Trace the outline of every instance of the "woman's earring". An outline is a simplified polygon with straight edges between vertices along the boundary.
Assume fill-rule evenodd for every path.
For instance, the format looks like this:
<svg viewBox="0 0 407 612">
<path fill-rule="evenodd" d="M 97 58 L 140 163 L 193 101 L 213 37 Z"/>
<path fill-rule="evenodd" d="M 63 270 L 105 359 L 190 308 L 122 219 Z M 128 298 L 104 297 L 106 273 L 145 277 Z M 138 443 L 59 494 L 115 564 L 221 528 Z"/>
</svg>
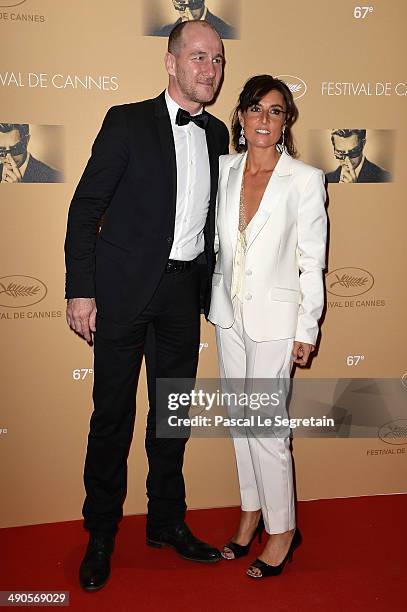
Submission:
<svg viewBox="0 0 407 612">
<path fill-rule="evenodd" d="M 281 153 L 286 152 L 285 141 L 285 126 L 284 126 L 281 137 L 282 139 L 281 143 L 277 144 L 276 149 Z"/>
<path fill-rule="evenodd" d="M 245 146 L 246 144 L 246 140 L 244 131 L 244 127 L 242 125 L 240 135 L 238 143 L 241 146 Z"/>
</svg>

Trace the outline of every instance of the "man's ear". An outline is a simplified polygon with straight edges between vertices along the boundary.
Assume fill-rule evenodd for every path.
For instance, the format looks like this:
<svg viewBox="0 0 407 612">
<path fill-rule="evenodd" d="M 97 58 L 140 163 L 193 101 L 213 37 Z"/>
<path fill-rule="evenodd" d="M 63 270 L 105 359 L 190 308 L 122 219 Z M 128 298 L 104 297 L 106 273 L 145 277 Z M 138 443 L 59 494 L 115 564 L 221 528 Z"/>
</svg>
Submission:
<svg viewBox="0 0 407 612">
<path fill-rule="evenodd" d="M 174 55 L 170 52 L 166 52 L 164 59 L 165 69 L 166 67 L 167 73 L 171 76 L 175 76 L 176 59 Z"/>
</svg>

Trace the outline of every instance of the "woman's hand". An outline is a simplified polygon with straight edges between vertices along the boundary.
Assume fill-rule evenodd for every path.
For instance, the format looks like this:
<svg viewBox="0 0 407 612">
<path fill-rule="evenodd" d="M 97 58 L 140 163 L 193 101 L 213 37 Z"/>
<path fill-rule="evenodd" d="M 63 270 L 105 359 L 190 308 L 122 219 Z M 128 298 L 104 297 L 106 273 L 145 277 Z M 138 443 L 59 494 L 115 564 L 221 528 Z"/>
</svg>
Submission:
<svg viewBox="0 0 407 612">
<path fill-rule="evenodd" d="M 307 364 L 310 354 L 310 353 L 314 351 L 315 347 L 314 345 L 298 341 L 294 341 L 293 350 L 292 349 L 293 360 L 297 365 L 304 366 Z"/>
</svg>

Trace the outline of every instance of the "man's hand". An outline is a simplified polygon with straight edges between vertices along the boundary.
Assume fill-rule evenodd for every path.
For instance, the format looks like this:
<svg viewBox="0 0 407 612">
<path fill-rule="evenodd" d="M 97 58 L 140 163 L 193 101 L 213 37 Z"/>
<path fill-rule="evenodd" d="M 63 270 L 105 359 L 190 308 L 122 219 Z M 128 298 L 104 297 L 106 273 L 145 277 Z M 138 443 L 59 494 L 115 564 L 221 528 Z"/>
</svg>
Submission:
<svg viewBox="0 0 407 612">
<path fill-rule="evenodd" d="M 310 355 L 310 353 L 314 351 L 315 347 L 314 345 L 302 342 L 294 341 L 292 353 L 293 357 L 293 362 L 301 366 L 305 366 L 306 365 Z"/>
<path fill-rule="evenodd" d="M 357 177 L 355 171 L 349 158 L 345 158 L 343 165 L 342 163 L 342 168 L 340 182 L 347 183 L 356 183 L 357 181 Z"/>
<path fill-rule="evenodd" d="M 91 333 L 96 331 L 96 303 L 94 298 L 72 298 L 68 300 L 67 305 L 66 317 L 68 325 L 88 342 L 92 342 L 92 337 Z"/>
<path fill-rule="evenodd" d="M 3 163 L 1 181 L 11 183 L 18 183 L 22 182 L 22 176 L 18 167 L 15 161 L 11 155 L 8 153 Z"/>
</svg>

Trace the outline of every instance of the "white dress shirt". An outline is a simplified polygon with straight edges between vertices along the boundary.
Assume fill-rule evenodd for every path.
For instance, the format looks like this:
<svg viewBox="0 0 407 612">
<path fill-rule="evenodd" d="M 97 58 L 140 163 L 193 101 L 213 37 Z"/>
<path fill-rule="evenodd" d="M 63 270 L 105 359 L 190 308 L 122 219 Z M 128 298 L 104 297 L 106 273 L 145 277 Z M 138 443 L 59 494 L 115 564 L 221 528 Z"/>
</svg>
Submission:
<svg viewBox="0 0 407 612">
<path fill-rule="evenodd" d="M 25 160 L 21 166 L 19 168 L 20 173 L 22 177 L 24 177 L 30 158 L 30 153 L 28 152 Z"/>
<path fill-rule="evenodd" d="M 194 259 L 204 251 L 204 237 L 203 232 L 209 207 L 210 191 L 210 169 L 205 130 L 191 122 L 187 125 L 181 126 L 176 125 L 175 121 L 179 107 L 166 90 L 165 98 L 171 122 L 175 146 L 177 173 L 177 189 L 174 239 L 169 258 L 184 261 L 189 261 Z"/>
</svg>

